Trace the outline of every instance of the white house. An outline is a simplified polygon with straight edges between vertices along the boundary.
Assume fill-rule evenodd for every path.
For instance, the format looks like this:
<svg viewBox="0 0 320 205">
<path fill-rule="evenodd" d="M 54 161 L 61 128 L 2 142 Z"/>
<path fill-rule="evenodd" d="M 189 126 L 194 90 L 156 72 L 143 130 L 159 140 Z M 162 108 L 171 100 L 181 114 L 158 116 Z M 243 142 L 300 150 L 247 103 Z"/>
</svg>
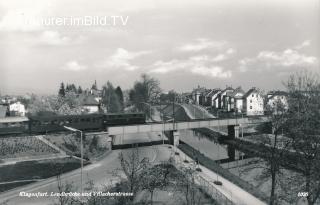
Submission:
<svg viewBox="0 0 320 205">
<path fill-rule="evenodd" d="M 266 105 L 267 107 L 276 112 L 276 109 L 280 107 L 278 106 L 282 106 L 283 109 L 288 109 L 288 100 L 287 98 L 288 94 L 286 92 L 282 91 L 272 91 L 267 94 Z"/>
<path fill-rule="evenodd" d="M 243 109 L 245 113 L 249 116 L 256 115 L 263 115 L 264 113 L 264 99 L 262 93 L 257 88 L 253 87 L 243 96 Z"/>
<path fill-rule="evenodd" d="M 9 106 L 10 117 L 11 116 L 25 116 L 26 110 L 24 105 L 22 104 L 20 103 L 22 102 L 16 101 L 18 102 L 11 103 Z"/>
<path fill-rule="evenodd" d="M 94 96 L 90 95 L 83 97 L 82 106 L 82 111 L 90 114 L 93 113 L 98 113 L 100 110 L 100 103 Z"/>
</svg>

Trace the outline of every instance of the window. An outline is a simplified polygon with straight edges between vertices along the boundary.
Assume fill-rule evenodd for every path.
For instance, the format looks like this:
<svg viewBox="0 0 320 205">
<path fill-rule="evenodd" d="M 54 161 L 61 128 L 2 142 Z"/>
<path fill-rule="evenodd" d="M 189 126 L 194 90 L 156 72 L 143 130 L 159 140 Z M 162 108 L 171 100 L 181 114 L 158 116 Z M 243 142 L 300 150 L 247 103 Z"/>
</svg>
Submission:
<svg viewBox="0 0 320 205">
<path fill-rule="evenodd" d="M 250 103 L 252 103 L 252 100 L 250 100 Z"/>
<path fill-rule="evenodd" d="M 252 106 L 250 106 L 250 109 L 252 109 Z"/>
<path fill-rule="evenodd" d="M 254 94 L 252 94 L 252 97 L 254 97 Z"/>
</svg>

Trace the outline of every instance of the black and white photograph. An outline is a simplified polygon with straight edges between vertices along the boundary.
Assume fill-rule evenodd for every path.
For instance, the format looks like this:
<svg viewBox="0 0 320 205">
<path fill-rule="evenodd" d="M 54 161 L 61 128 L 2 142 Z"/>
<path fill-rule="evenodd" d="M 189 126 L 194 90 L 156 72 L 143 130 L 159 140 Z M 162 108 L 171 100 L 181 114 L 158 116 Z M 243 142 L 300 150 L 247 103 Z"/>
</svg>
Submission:
<svg viewBox="0 0 320 205">
<path fill-rule="evenodd" d="M 320 205 L 320 0 L 90 0 L 0 0 L 0 205 Z"/>
</svg>

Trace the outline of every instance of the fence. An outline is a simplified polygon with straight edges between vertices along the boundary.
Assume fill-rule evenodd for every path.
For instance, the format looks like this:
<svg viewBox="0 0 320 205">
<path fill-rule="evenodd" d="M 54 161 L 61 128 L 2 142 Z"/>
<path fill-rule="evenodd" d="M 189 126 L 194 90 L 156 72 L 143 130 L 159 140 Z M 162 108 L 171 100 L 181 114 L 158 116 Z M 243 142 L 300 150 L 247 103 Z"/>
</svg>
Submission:
<svg viewBox="0 0 320 205">
<path fill-rule="evenodd" d="M 200 188 L 203 191 L 207 194 L 213 199 L 220 205 L 243 205 L 243 204 L 236 202 L 238 203 L 235 203 L 231 200 L 232 198 L 232 192 L 231 195 L 231 199 L 223 193 L 217 189 L 212 181 L 206 179 L 202 176 L 198 173 L 195 171 L 193 177 L 195 182 Z M 184 162 L 183 163 L 181 158 L 174 160 L 175 163 L 173 165 L 177 167 L 183 167 L 190 166 L 190 164 L 188 165 L 187 166 Z M 196 166 L 197 165 L 193 164 L 193 169 L 195 170 Z"/>
</svg>

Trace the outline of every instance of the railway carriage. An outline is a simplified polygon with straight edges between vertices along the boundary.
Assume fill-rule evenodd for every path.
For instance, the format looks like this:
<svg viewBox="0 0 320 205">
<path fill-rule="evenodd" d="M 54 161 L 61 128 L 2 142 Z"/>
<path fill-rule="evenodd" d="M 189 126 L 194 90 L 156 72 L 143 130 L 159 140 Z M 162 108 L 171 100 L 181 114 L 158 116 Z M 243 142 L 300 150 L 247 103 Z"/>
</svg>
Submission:
<svg viewBox="0 0 320 205">
<path fill-rule="evenodd" d="M 113 113 L 111 114 L 95 114 L 73 115 L 39 116 L 35 117 L 35 116 L 27 118 L 28 117 L 12 117 L 0 118 L 0 135 L 20 134 L 24 133 L 31 134 L 37 134 L 41 133 L 54 132 L 65 131 L 64 126 L 72 127 L 80 130 L 93 131 L 101 131 L 106 130 L 108 126 L 121 125 L 136 124 L 140 124 L 145 123 L 145 114 L 141 113 Z"/>
<path fill-rule="evenodd" d="M 29 119 L 26 117 L 7 117 L 5 118 L 0 118 L 0 134 L 19 134 L 23 133 L 27 131 L 29 127 Z"/>
</svg>

